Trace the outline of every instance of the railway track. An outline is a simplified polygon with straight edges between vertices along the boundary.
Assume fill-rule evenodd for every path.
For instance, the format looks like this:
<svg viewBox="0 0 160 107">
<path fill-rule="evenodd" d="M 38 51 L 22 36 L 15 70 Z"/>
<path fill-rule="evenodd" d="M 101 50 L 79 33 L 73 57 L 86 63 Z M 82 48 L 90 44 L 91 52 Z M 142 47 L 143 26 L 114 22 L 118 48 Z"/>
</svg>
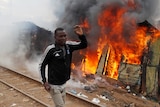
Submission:
<svg viewBox="0 0 160 107">
<path fill-rule="evenodd" d="M 41 82 L 34 79 L 30 77 L 15 71 L 9 70 L 11 69 L 5 68 L 0 66 L 0 85 L 7 87 L 11 87 L 9 88 L 16 91 L 16 92 L 21 94 L 21 96 L 23 100 L 26 96 L 29 100 L 30 101 L 35 103 L 33 104 L 37 105 L 32 107 L 53 107 L 54 105 L 52 100 L 48 92 L 45 91 L 43 86 L 42 86 Z M 76 104 L 76 107 L 98 107 L 103 106 L 89 101 L 83 98 L 75 96 L 74 94 L 67 92 L 66 105 L 66 107 L 74 107 Z M 0 105 L 3 107 L 3 102 L 0 102 Z M 18 100 L 18 97 L 16 97 L 14 98 Z M 26 107 L 28 107 L 27 104 Z M 2 94 L 1 91 L 0 93 Z M 6 107 L 5 105 L 4 107 Z M 23 107 L 25 107 L 24 105 Z"/>
<path fill-rule="evenodd" d="M 13 106 L 20 107 L 54 107 L 54 105 L 51 97 L 49 93 L 45 90 L 40 81 L 35 79 L 31 77 L 25 73 L 23 74 L 18 71 L 18 72 L 11 70 L 7 68 L 3 67 L 0 66 L 0 107 L 15 107 Z M 158 103 L 153 102 L 146 99 L 142 99 L 141 97 L 135 96 L 131 94 L 127 93 L 127 91 L 123 89 L 120 89 L 110 85 L 105 86 L 104 88 L 102 84 L 100 85 L 99 83 L 99 87 L 98 90 L 93 92 L 94 93 L 87 92 L 83 89 L 71 87 L 67 88 L 67 92 L 66 103 L 65 107 L 116 107 L 160 107 Z M 101 95 L 102 92 L 106 92 L 108 100 L 100 98 L 98 95 Z M 100 102 L 101 103 L 96 103 L 91 100 L 95 98 L 99 98 Z M 79 92 L 83 95 L 87 95 L 88 98 L 84 98 L 87 96 L 78 96 Z M 78 92 L 75 95 L 74 91 Z M 17 104 L 20 103 L 22 104 Z"/>
<path fill-rule="evenodd" d="M 12 107 L 14 106 L 25 107 L 29 106 L 27 107 L 44 107 L 48 106 L 46 105 L 42 102 L 39 101 L 35 99 L 30 96 L 27 95 L 18 89 L 3 81 L 0 81 L 0 85 L 1 89 L 0 87 L 1 92 L 0 97 L 0 107 Z"/>
</svg>

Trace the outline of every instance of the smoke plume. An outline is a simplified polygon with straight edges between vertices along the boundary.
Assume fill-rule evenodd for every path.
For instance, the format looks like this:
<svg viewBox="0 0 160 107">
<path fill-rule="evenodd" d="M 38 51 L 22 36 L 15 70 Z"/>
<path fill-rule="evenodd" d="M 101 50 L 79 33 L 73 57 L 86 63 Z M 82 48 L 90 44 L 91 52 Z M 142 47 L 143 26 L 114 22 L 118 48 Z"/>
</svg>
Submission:
<svg viewBox="0 0 160 107">
<path fill-rule="evenodd" d="M 133 26 L 132 20 L 135 20 L 135 24 L 138 23 L 142 22 L 146 20 L 148 21 L 156 27 L 158 28 L 158 22 L 160 15 L 159 9 L 160 1 L 158 0 L 110 0 L 83 0 L 79 1 L 75 0 L 69 0 L 64 2 L 61 0 L 62 3 L 60 7 L 63 7 L 63 11 L 61 14 L 57 23 L 57 26 L 60 26 L 65 28 L 68 32 L 70 38 L 75 38 L 78 36 L 75 36 L 73 30 L 72 30 L 74 25 L 79 24 L 81 24 L 85 21 L 83 20 L 87 20 L 90 25 L 89 34 L 88 32 L 87 37 L 89 44 L 89 50 L 95 52 L 98 47 L 98 40 L 101 35 L 101 33 L 100 28 L 98 24 L 98 20 L 97 20 L 99 16 L 104 10 L 110 8 L 108 7 L 113 7 L 113 12 L 111 13 L 116 14 L 116 12 L 114 10 L 124 8 L 128 10 L 124 13 L 123 17 L 126 23 L 123 26 L 123 32 L 124 38 L 126 42 L 131 42 L 131 40 L 129 40 L 130 36 L 133 36 L 131 32 L 133 32 L 137 29 L 135 28 L 137 27 Z M 116 42 L 120 42 L 122 41 L 117 41 L 116 38 L 119 35 L 115 35 L 112 37 L 110 37 L 110 39 Z M 106 17 L 106 23 L 112 23 L 116 21 L 116 20 L 113 19 L 109 20 Z M 116 28 L 114 26 L 111 28 L 105 28 L 107 32 L 108 29 L 112 29 L 112 31 L 116 32 Z M 80 60 L 77 58 L 76 58 L 76 59 Z M 107 35 L 108 31 L 106 34 Z"/>
<path fill-rule="evenodd" d="M 21 72 L 32 73 L 32 76 L 36 76 L 37 77 L 38 68 L 39 58 L 40 57 L 36 56 L 31 60 L 27 60 L 26 58 L 26 54 L 30 48 L 31 43 L 31 39 L 29 38 L 29 34 L 25 36 L 24 33 L 28 33 L 34 30 L 35 30 L 31 25 L 26 23 L 20 24 L 23 22 L 30 22 L 38 26 L 51 31 L 53 30 L 55 26 L 54 23 L 58 20 L 56 15 L 55 15 L 57 11 L 50 4 L 50 0 L 29 0 L 25 1 L 19 0 L 1 0 L 0 3 L 0 26 L 1 30 L 0 35 L 0 50 L 1 48 L 0 55 L 0 65 L 11 69 L 16 70 Z M 56 4 L 59 4 L 59 2 L 55 1 Z M 25 29 L 25 32 L 22 31 Z"/>
</svg>

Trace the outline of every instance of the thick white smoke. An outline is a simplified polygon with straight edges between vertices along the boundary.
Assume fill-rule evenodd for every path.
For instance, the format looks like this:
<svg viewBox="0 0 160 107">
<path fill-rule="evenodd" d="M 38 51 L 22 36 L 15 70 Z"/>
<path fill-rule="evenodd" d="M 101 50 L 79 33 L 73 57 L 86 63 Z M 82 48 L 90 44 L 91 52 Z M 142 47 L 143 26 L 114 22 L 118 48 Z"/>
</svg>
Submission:
<svg viewBox="0 0 160 107">
<path fill-rule="evenodd" d="M 19 21 L 20 22 L 25 22 L 23 21 L 31 22 L 37 25 L 38 26 L 48 30 L 53 31 L 55 26 L 58 19 L 58 15 L 57 15 L 59 10 L 57 8 L 61 2 L 54 0 L 55 6 L 51 5 L 51 0 L 1 0 L 0 3 L 0 26 L 1 30 L 0 35 L 0 65 L 3 66 L 7 67 L 14 70 L 18 70 L 22 71 L 23 68 L 24 72 L 28 71 L 31 71 L 32 75 L 37 76 L 38 68 L 38 63 L 39 63 L 38 59 L 32 61 L 28 61 L 25 59 L 25 55 L 27 51 L 27 49 L 30 44 L 30 40 L 25 40 L 24 44 L 20 42 L 20 37 L 21 39 L 23 35 L 19 35 L 19 28 L 24 27 L 22 26 L 18 26 Z"/>
</svg>

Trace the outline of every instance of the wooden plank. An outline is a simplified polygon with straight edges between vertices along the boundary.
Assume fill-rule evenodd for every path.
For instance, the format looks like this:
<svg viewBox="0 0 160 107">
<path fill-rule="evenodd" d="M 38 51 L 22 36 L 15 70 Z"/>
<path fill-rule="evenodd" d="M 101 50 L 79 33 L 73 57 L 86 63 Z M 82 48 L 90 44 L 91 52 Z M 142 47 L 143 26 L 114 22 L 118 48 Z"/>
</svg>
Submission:
<svg viewBox="0 0 160 107">
<path fill-rule="evenodd" d="M 160 50 L 160 38 L 158 39 L 157 40 L 152 42 L 149 48 L 150 53 L 151 53 L 150 57 L 151 61 L 150 62 L 150 66 L 158 66 L 159 64 Z"/>
<path fill-rule="evenodd" d="M 104 68 L 106 60 L 107 52 L 107 48 L 104 48 L 102 53 L 97 67 L 96 72 L 97 75 L 102 75 Z"/>
<path fill-rule="evenodd" d="M 118 79 L 118 80 L 124 83 L 124 84 L 133 86 L 137 84 L 138 83 L 140 79 L 140 74 L 139 76 L 141 68 L 140 65 L 128 64 L 124 63 L 122 64 L 121 65 L 118 71 L 119 74 Z"/>
<path fill-rule="evenodd" d="M 157 85 L 158 81 L 158 69 L 157 69 L 159 65 L 160 59 L 160 38 L 159 38 L 156 40 L 152 41 L 152 42 L 149 48 L 150 56 L 149 55 L 150 59 L 150 62 L 147 67 L 146 72 L 146 82 L 147 94 L 150 94 L 152 96 L 157 96 L 158 90 L 158 83 Z"/>
<path fill-rule="evenodd" d="M 146 78 L 146 82 L 147 94 L 149 94 L 153 96 L 154 95 L 156 95 L 157 90 L 156 86 L 157 88 L 157 82 L 158 74 L 157 76 L 158 72 L 157 74 L 157 68 L 155 67 L 147 67 Z"/>
</svg>

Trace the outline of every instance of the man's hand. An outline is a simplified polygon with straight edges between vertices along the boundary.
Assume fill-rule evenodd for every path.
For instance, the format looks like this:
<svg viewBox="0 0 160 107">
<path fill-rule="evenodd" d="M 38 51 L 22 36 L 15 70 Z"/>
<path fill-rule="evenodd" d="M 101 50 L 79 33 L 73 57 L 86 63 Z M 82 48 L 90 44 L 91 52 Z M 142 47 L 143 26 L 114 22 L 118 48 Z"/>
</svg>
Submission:
<svg viewBox="0 0 160 107">
<path fill-rule="evenodd" d="M 83 36 L 83 31 L 80 25 L 75 25 L 74 27 L 74 31 L 76 34 L 81 36 L 82 34 Z"/>
<path fill-rule="evenodd" d="M 50 91 L 50 87 L 51 88 L 49 84 L 47 83 L 49 82 L 45 82 L 43 85 L 46 90 L 46 91 Z"/>
</svg>

